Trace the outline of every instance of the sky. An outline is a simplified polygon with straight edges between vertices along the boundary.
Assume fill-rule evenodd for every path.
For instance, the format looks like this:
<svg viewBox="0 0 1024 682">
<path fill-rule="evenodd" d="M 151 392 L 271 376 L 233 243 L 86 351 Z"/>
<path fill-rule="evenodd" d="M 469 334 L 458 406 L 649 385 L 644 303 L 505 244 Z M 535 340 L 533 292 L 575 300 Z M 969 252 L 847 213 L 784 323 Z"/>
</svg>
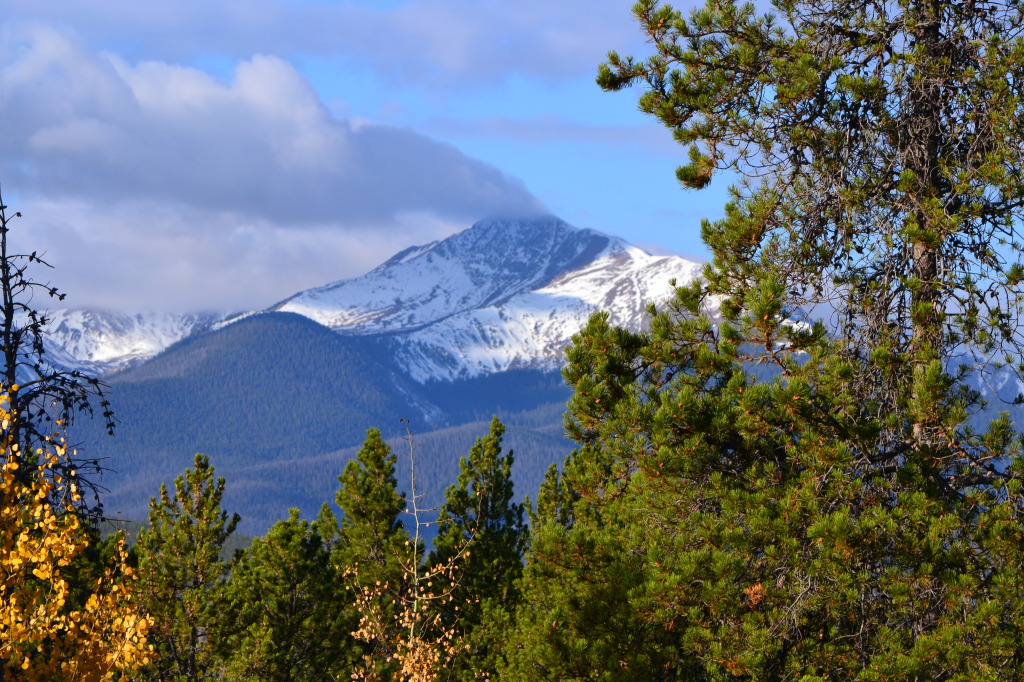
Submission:
<svg viewBox="0 0 1024 682">
<path fill-rule="evenodd" d="M 649 52 L 630 10 L 632 0 L 181 0 L 169 3 L 144 0 L 0 0 L 0 190 L 9 209 L 23 214 L 12 226 L 11 241 L 20 250 L 43 252 L 54 269 L 35 273 L 67 293 L 67 305 L 130 311 L 262 309 L 300 290 L 364 273 L 407 246 L 444 238 L 489 215 L 552 213 L 574 225 L 614 234 L 649 250 L 706 259 L 699 237 L 700 219 L 721 216 L 726 186 L 718 181 L 702 192 L 683 191 L 673 177 L 686 152 L 657 121 L 636 111 L 640 90 L 604 94 L 593 80 L 609 49 L 640 57 Z"/>
</svg>

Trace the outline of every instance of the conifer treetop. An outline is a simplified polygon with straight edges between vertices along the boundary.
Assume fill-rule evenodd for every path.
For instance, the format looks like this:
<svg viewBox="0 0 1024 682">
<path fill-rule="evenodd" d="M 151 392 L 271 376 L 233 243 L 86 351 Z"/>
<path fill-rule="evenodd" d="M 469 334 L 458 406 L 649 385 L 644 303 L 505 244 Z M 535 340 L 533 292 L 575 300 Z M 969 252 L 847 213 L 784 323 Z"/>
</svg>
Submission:
<svg viewBox="0 0 1024 682">
<path fill-rule="evenodd" d="M 723 220 L 703 224 L 702 233 L 715 258 L 705 275 L 713 293 L 726 295 L 723 311 L 733 318 L 774 296 L 785 300 L 773 314 L 787 316 L 815 309 L 830 322 L 831 332 L 847 341 L 846 352 L 872 365 L 879 392 L 888 394 L 879 411 L 909 412 L 916 442 L 935 441 L 942 418 L 929 396 L 938 387 L 930 380 L 956 356 L 973 365 L 1004 361 L 1004 353 L 1019 354 L 1023 339 L 1017 325 L 1022 299 L 1021 219 L 1024 215 L 1024 24 L 1019 2 L 916 0 L 856 3 L 774 0 L 773 11 L 759 15 L 753 5 L 727 0 L 711 0 L 688 15 L 654 0 L 640 0 L 633 9 L 654 50 L 645 60 L 611 54 L 599 71 L 598 83 L 610 91 L 641 84 L 640 109 L 660 119 L 689 150 L 689 162 L 677 170 L 684 187 L 700 189 L 726 168 L 741 175 Z M 911 401 L 901 403 L 899 396 L 912 384 Z"/>
</svg>

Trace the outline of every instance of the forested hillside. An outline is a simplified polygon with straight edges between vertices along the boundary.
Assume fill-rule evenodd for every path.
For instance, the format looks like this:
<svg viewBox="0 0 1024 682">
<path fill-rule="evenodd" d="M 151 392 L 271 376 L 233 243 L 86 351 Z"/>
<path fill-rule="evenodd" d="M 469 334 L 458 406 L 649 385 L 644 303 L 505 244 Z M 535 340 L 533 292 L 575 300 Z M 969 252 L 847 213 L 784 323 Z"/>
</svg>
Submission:
<svg viewBox="0 0 1024 682">
<path fill-rule="evenodd" d="M 345 337 L 294 313 L 266 313 L 250 317 L 212 333 L 186 339 L 145 364 L 110 376 L 107 394 L 118 407 L 115 436 L 107 436 L 100 421 L 79 418 L 69 433 L 83 456 L 101 459 L 106 470 L 101 483 L 109 489 L 103 500 L 108 514 L 125 518 L 143 518 L 154 490 L 182 470 L 198 451 L 208 456 L 231 482 L 225 497 L 228 504 L 244 512 L 242 529 L 251 534 L 261 534 L 293 506 L 313 515 L 373 425 L 395 444 L 408 426 L 421 453 L 420 486 L 436 502 L 457 471 L 457 458 L 495 413 L 510 423 L 509 441 L 525 453 L 515 473 L 522 494 L 535 489 L 548 465 L 563 458 L 572 447 L 561 434 L 561 415 L 568 392 L 559 374 L 523 370 L 456 382 L 413 383 L 395 366 L 386 341 L 372 337 Z"/>
</svg>

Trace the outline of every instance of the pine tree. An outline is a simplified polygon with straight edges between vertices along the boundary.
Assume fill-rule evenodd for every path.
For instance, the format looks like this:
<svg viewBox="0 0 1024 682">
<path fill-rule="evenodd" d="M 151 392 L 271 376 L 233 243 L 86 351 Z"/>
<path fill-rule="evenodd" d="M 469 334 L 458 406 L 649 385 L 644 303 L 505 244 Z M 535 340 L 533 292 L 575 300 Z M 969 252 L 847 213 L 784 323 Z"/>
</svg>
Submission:
<svg viewBox="0 0 1024 682">
<path fill-rule="evenodd" d="M 723 218 L 701 231 L 715 258 L 701 281 L 679 289 L 673 302 L 650 310 L 649 332 L 631 333 L 598 316 L 572 341 L 566 378 L 574 390 L 566 428 L 580 446 L 564 468 L 560 493 L 533 536 L 516 636 L 509 650 L 512 669 L 536 679 L 1018 679 L 1024 676 L 1024 573 L 1021 439 L 1004 414 L 976 432 L 965 421 L 984 406 L 965 380 L 1005 362 L 1020 373 L 1018 322 L 1022 279 L 1018 233 L 1022 208 L 1022 18 L 1018 4 L 935 0 L 850 4 L 777 0 L 774 15 L 757 16 L 753 6 L 714 0 L 688 17 L 653 0 L 642 0 L 633 8 L 656 53 L 642 62 L 612 54 L 597 80 L 611 90 L 642 82 L 641 109 L 658 117 L 692 151 L 677 176 L 686 187 L 701 188 L 726 167 L 744 175 Z M 804 311 L 830 311 L 817 321 Z"/>
<path fill-rule="evenodd" d="M 405 497 L 398 492 L 395 474 L 396 457 L 377 429 L 370 429 L 361 449 L 339 477 L 340 487 L 335 500 L 344 513 L 341 520 L 337 550 L 342 565 L 359 568 L 362 581 L 369 583 L 392 578 L 396 575 L 398 559 L 408 538 L 400 517 L 406 509 Z"/>
<path fill-rule="evenodd" d="M 298 510 L 292 509 L 288 520 L 277 522 L 264 537 L 257 539 L 234 568 L 225 588 L 227 602 L 226 619 L 232 623 L 233 632 L 226 640 L 226 649 L 229 653 L 226 678 L 239 680 L 327 681 L 345 678 L 356 657 L 356 645 L 350 634 L 356 627 L 354 610 L 337 570 L 331 561 L 329 542 L 335 532 L 333 515 L 325 505 L 316 523 L 300 520 Z M 320 533 L 325 527 L 331 534 L 326 542 Z"/>
<path fill-rule="evenodd" d="M 721 310 L 730 318 L 766 304 L 766 292 L 782 289 L 778 312 L 787 317 L 799 310 L 835 310 L 831 334 L 846 342 L 835 347 L 863 367 L 856 378 L 871 394 L 876 415 L 884 418 L 891 459 L 910 448 L 945 442 L 958 411 L 941 398 L 950 386 L 944 371 L 961 372 L 1003 360 L 1005 352 L 1020 373 L 1021 336 L 1017 329 L 1024 275 L 1019 227 L 1024 211 L 1024 150 L 1018 142 L 1024 130 L 1020 100 L 1024 65 L 1021 8 L 1014 2 L 927 0 L 849 5 L 813 1 L 775 0 L 773 13 L 758 16 L 752 4 L 714 0 L 688 17 L 656 0 L 641 0 L 633 11 L 655 48 L 652 57 L 639 61 L 612 53 L 599 71 L 598 84 L 611 91 L 643 83 L 640 108 L 672 129 L 678 142 L 689 146 L 691 162 L 676 173 L 685 187 L 703 188 L 719 170 L 732 169 L 744 177 L 723 220 L 704 224 L 701 234 L 715 257 L 706 275 L 711 292 L 726 297 Z"/>
<path fill-rule="evenodd" d="M 682 649 L 683 630 L 673 622 L 664 622 L 647 593 L 652 583 L 659 584 L 659 547 L 650 545 L 652 526 L 662 521 L 643 506 L 635 494 L 637 428 L 623 421 L 601 418 L 594 423 L 606 430 L 600 437 L 581 442 L 582 447 L 567 458 L 561 476 L 553 466 L 544 480 L 531 521 L 531 542 L 521 587 L 523 595 L 505 650 L 506 661 L 498 668 L 502 679 L 571 680 L 623 679 L 628 680 L 703 680 L 703 669 Z M 587 387 L 585 401 L 613 415 L 631 388 L 616 377 L 631 374 L 633 364 L 626 356 L 642 347 L 644 336 L 609 326 L 606 314 L 597 314 L 575 339 L 575 347 L 594 344 L 601 361 L 600 372 L 604 379 L 602 388 Z M 683 520 L 664 519 L 674 530 Z M 573 419 L 566 426 L 575 434 Z"/>
<path fill-rule="evenodd" d="M 457 562 L 457 569 L 450 579 L 450 599 L 442 604 L 443 621 L 462 630 L 468 649 L 467 655 L 456 660 L 457 666 L 453 673 L 464 679 L 474 679 L 479 672 L 493 672 L 496 667 L 496 657 L 507 637 L 504 630 L 519 601 L 517 582 L 522 572 L 523 553 L 528 539 L 523 506 L 515 502 L 511 470 L 514 460 L 512 451 L 502 455 L 503 424 L 494 416 L 488 435 L 477 440 L 466 457 L 460 458 L 460 472 L 457 482 L 446 490 L 446 498 L 438 517 L 438 533 L 427 566 L 435 567 Z"/>
<path fill-rule="evenodd" d="M 727 677 L 841 679 L 870 674 L 889 679 L 1009 679 L 1022 674 L 1024 591 L 1015 576 L 1024 575 L 1020 443 L 1004 419 L 970 445 L 990 458 L 1012 459 L 1002 484 L 954 496 L 934 485 L 930 462 L 907 461 L 893 473 L 859 460 L 881 427 L 864 419 L 860 398 L 850 380 L 857 368 L 839 357 L 825 334 L 806 346 L 809 357 L 789 361 L 786 375 L 765 380 L 749 373 L 737 330 L 713 325 L 698 313 L 706 303 L 697 286 L 680 292 L 676 308 L 653 317 L 650 334 L 631 334 L 597 317 L 574 339 L 567 376 L 574 387 L 568 427 L 581 446 L 566 465 L 555 501 L 538 501 L 549 514 L 536 520 L 507 675 L 537 679 L 718 679 Z"/>
<path fill-rule="evenodd" d="M 572 491 L 565 486 L 557 465 L 552 463 L 547 471 L 538 492 L 536 506 L 527 508 L 530 518 L 531 526 L 536 527 L 549 523 L 553 523 L 566 528 L 570 527 L 572 523 L 572 508 L 575 501 Z M 566 464 L 572 461 L 572 456 L 566 459 Z"/>
<path fill-rule="evenodd" d="M 408 537 L 400 517 L 406 508 L 405 496 L 398 492 L 395 474 L 396 457 L 377 429 L 371 429 L 356 458 L 349 462 L 339 478 L 340 486 L 336 500 L 343 513 L 337 542 L 333 552 L 335 563 L 344 574 L 357 599 L 369 591 L 373 592 L 372 604 L 364 604 L 376 613 L 380 620 L 389 620 L 398 607 L 405 585 L 405 561 L 418 561 L 418 552 L 410 552 Z M 394 642 L 376 638 L 364 646 L 363 657 L 368 679 L 386 678 L 394 668 L 391 658 Z"/>
<path fill-rule="evenodd" d="M 140 582 L 140 594 L 144 608 L 154 622 L 150 637 L 158 655 L 156 662 L 145 669 L 141 679 L 158 680 L 194 680 L 213 678 L 220 667 L 220 648 L 228 625 L 224 617 L 226 604 L 222 582 L 232 565 L 221 557 L 226 540 L 233 534 L 240 519 L 237 514 L 230 516 L 220 507 L 225 483 L 223 478 L 215 478 L 215 472 L 206 455 L 196 454 L 193 467 L 175 480 L 175 494 L 169 495 L 166 485 L 161 485 L 159 497 L 150 500 L 149 525 L 140 532 L 136 547 Z"/>
</svg>

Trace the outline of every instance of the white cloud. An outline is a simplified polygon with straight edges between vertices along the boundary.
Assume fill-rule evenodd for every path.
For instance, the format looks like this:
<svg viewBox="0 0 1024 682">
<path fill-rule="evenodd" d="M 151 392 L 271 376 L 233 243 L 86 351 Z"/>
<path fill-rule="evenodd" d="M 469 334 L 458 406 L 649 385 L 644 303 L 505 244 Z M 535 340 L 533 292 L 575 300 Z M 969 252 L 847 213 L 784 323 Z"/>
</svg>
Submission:
<svg viewBox="0 0 1024 682">
<path fill-rule="evenodd" d="M 538 205 L 524 187 L 492 167 L 467 157 L 451 147 L 405 129 L 376 125 L 353 126 L 350 122 L 333 118 L 306 80 L 287 63 L 276 57 L 256 56 L 239 64 L 232 82 L 224 83 L 197 69 L 155 62 L 128 65 L 119 58 L 94 56 L 48 29 L 34 28 L 20 45 L 5 44 L 0 80 L 6 94 L 0 103 L 0 120 L 6 133 L 0 145 L 5 178 L 52 195 L 172 200 L 213 209 L 226 209 L 287 223 L 383 221 L 411 211 L 431 211 L 451 217 L 473 218 L 488 213 Z"/>
<path fill-rule="evenodd" d="M 240 62 L 227 83 L 194 68 L 154 61 L 131 64 L 116 56 L 96 54 L 52 28 L 35 25 L 0 35 L 0 127 L 0 179 L 8 196 L 17 193 L 22 211 L 45 224 L 35 232 L 52 240 L 30 248 L 47 248 L 70 277 L 65 288 L 89 291 L 81 298 L 125 307 L 151 296 L 153 305 L 180 305 L 194 294 L 215 307 L 266 305 L 297 290 L 364 270 L 423 235 L 432 239 L 465 226 L 486 214 L 539 209 L 540 204 L 519 181 L 442 143 L 406 129 L 334 118 L 308 83 L 290 64 L 276 57 L 258 55 Z M 298 270 L 303 281 L 289 284 L 290 270 Z"/>
<path fill-rule="evenodd" d="M 22 252 L 43 250 L 54 271 L 36 270 L 35 275 L 68 293 L 66 305 L 132 310 L 236 310 L 264 308 L 300 290 L 361 274 L 411 243 L 428 243 L 467 226 L 429 214 L 407 214 L 388 224 L 341 231 L 330 225 L 312 225 L 299 228 L 285 227 L 223 211 L 214 211 L 160 202 L 125 202 L 110 206 L 74 200 L 9 200 L 24 217 L 13 224 L 11 246 Z"/>
</svg>

